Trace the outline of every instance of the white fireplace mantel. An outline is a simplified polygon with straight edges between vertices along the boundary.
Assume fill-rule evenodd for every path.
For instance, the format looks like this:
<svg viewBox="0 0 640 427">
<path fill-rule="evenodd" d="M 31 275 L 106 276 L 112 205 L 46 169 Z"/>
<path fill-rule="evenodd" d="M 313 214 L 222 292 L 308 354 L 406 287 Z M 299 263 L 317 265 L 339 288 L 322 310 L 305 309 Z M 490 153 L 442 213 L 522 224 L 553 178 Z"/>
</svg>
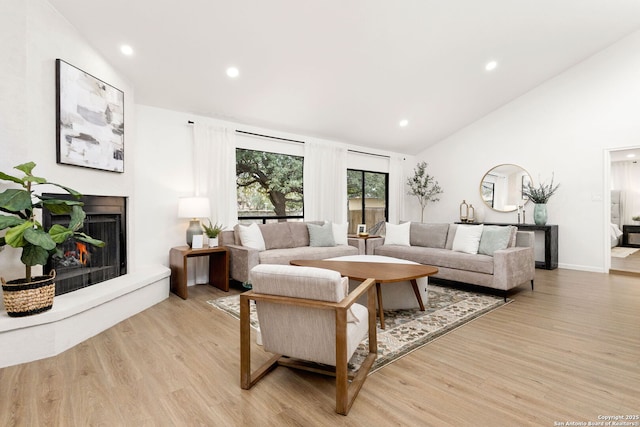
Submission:
<svg viewBox="0 0 640 427">
<path fill-rule="evenodd" d="M 36 315 L 19 318 L 9 317 L 5 311 L 0 311 L 0 368 L 41 359 L 59 354 L 68 349 L 126 319 L 168 298 L 170 269 L 161 265 L 140 267 L 134 272 L 85 288 L 66 294 L 54 297 L 53 309 Z"/>
</svg>

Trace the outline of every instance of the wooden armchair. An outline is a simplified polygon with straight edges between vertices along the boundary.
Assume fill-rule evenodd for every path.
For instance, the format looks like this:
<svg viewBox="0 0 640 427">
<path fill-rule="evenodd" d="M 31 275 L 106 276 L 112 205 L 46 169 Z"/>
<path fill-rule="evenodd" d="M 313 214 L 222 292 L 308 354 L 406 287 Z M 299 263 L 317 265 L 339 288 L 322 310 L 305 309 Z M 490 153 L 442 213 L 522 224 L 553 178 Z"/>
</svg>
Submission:
<svg viewBox="0 0 640 427">
<path fill-rule="evenodd" d="M 375 293 L 374 280 L 369 278 L 348 295 L 348 278 L 342 278 L 338 272 L 318 268 L 262 264 L 251 270 L 252 290 L 240 295 L 241 374 L 241 388 L 249 389 L 275 367 L 281 365 L 336 376 L 336 413 L 347 415 L 377 356 Z M 255 371 L 251 372 L 249 301 L 255 300 L 264 350 L 276 354 Z M 369 339 L 369 353 L 355 376 L 349 378 L 347 363 L 368 332 Z M 354 303 L 357 299 L 367 292 L 367 307 Z"/>
</svg>

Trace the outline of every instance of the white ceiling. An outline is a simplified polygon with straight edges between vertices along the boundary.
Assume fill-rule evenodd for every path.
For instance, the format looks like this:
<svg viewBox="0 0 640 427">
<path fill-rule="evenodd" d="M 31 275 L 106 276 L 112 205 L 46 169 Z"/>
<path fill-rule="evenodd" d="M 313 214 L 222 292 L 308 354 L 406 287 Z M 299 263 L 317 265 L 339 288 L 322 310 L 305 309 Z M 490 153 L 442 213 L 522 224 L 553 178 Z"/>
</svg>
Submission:
<svg viewBox="0 0 640 427">
<path fill-rule="evenodd" d="M 283 0 L 191 0 L 171 1 L 145 0 L 112 0 L 105 2 L 81 0 L 48 0 L 117 69 L 134 84 L 136 103 L 197 114 L 413 155 L 640 28 L 640 0 L 321 0 L 317 1 Z M 118 48 L 125 42 L 136 50 L 132 57 L 123 57 Z M 232 64 L 240 69 L 240 76 L 232 81 L 224 72 Z M 498 60 L 498 67 L 490 73 L 483 68 L 489 60 Z M 398 122 L 405 117 L 410 125 L 400 129 Z"/>
</svg>

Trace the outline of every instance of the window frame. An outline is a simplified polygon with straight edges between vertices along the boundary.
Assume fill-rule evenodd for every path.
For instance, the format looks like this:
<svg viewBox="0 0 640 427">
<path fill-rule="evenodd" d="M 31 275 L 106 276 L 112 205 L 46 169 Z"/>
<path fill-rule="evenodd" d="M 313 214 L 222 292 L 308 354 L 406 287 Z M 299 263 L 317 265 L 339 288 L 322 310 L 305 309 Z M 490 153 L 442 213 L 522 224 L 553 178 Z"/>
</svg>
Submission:
<svg viewBox="0 0 640 427">
<path fill-rule="evenodd" d="M 366 213 L 365 206 L 366 208 L 365 179 L 366 173 L 377 174 L 384 175 L 385 179 L 385 196 L 384 194 L 385 204 L 384 213 L 385 221 L 388 221 L 389 215 L 389 172 L 384 172 L 374 171 L 359 169 L 351 168 L 347 168 L 347 177 L 349 174 L 349 172 L 357 172 L 361 173 L 362 184 L 360 196 L 361 200 L 361 205 L 362 219 L 361 224 L 366 224 Z M 349 203 L 349 194 L 347 194 L 347 203 Z"/>
</svg>

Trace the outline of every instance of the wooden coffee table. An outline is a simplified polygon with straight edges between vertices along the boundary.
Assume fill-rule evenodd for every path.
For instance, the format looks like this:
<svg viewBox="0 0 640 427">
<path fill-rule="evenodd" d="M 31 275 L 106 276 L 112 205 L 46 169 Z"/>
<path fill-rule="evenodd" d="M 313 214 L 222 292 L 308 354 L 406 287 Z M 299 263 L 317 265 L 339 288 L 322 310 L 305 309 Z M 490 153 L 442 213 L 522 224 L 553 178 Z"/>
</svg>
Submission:
<svg viewBox="0 0 640 427">
<path fill-rule="evenodd" d="M 438 268 L 431 266 L 415 264 L 349 261 L 329 260 L 291 260 L 290 265 L 314 267 L 327 269 L 339 272 L 342 276 L 346 276 L 351 279 L 363 281 L 369 278 L 373 278 L 376 282 L 378 310 L 381 328 L 385 329 L 381 285 L 383 283 L 390 283 L 406 281 L 410 281 L 421 311 L 425 310 L 416 280 L 418 278 L 429 276 L 438 273 Z"/>
</svg>

